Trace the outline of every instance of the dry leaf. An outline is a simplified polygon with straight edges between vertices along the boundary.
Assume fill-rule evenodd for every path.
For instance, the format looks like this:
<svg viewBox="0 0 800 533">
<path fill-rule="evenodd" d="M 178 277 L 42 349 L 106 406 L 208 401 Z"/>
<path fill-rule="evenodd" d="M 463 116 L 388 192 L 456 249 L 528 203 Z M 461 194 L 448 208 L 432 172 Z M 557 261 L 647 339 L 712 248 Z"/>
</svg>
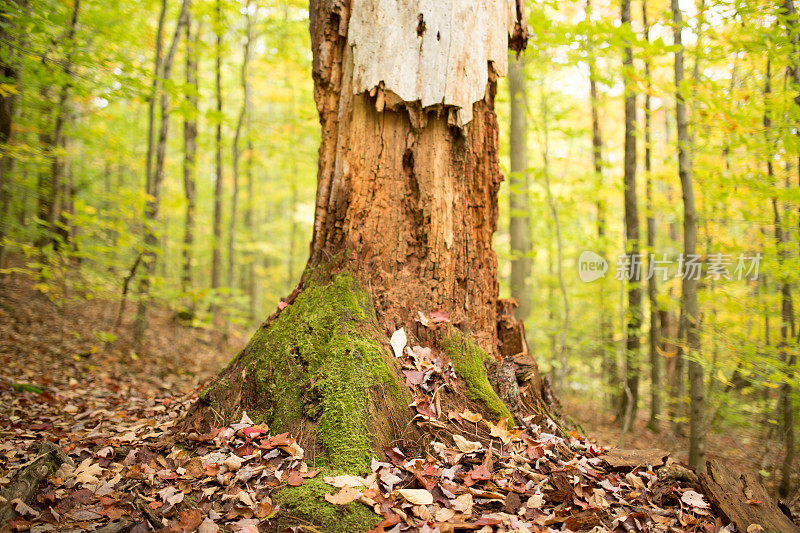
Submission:
<svg viewBox="0 0 800 533">
<path fill-rule="evenodd" d="M 414 505 L 428 505 L 433 503 L 433 495 L 428 490 L 422 489 L 398 489 L 397 492 L 403 499 Z"/>
<path fill-rule="evenodd" d="M 476 452 L 482 450 L 483 446 L 480 442 L 470 441 L 458 434 L 454 434 L 453 438 L 457 447 L 461 452 L 466 453 Z"/>
<path fill-rule="evenodd" d="M 335 505 L 343 505 L 351 503 L 361 496 L 361 492 L 348 486 L 345 486 L 338 492 L 334 494 L 325 494 L 324 499 L 328 502 Z"/>
</svg>

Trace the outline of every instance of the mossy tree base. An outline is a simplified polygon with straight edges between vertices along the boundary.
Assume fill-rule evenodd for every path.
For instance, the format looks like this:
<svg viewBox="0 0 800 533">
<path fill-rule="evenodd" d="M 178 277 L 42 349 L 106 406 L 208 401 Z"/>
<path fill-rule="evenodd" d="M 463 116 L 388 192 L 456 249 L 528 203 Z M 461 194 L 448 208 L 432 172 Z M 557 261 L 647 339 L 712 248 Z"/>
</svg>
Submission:
<svg viewBox="0 0 800 533">
<path fill-rule="evenodd" d="M 407 406 L 413 400 L 401 379 L 384 334 L 379 330 L 370 299 L 350 275 L 340 274 L 328 282 L 306 279 L 304 288 L 292 303 L 256 332 L 248 345 L 200 395 L 200 399 L 189 415 L 189 423 L 199 429 L 236 422 L 245 411 L 254 422 L 268 424 L 273 433 L 290 432 L 306 451 L 306 461 L 354 471 L 365 471 L 370 457 L 381 455 L 384 447 L 415 436 L 410 421 L 414 414 Z"/>
<path fill-rule="evenodd" d="M 245 411 L 255 423 L 266 423 L 274 434 L 288 431 L 305 450 L 307 462 L 334 475 L 341 473 L 364 474 L 372 457 L 384 457 L 384 447 L 398 446 L 411 454 L 422 454 L 425 440 L 412 419 L 416 413 L 408 407 L 413 399 L 390 348 L 388 332 L 379 326 L 371 298 L 357 277 L 344 271 L 331 277 L 310 269 L 288 306 L 274 315 L 256 332 L 248 345 L 204 390 L 187 416 L 187 425 L 201 431 L 237 422 Z M 471 407 L 490 419 L 515 419 L 488 379 L 487 367 L 497 366 L 496 361 L 478 348 L 473 339 L 449 325 L 431 332 L 432 348 L 440 350 L 452 362 L 459 378 L 458 389 L 446 394 L 470 400 Z M 365 506 L 355 503 L 344 507 L 331 505 L 324 500 L 324 494 L 335 490 L 323 482 L 324 473 L 298 487 L 282 487 L 274 498 L 284 509 L 279 520 L 310 521 L 323 530 L 368 529 L 381 518 Z M 453 405 L 459 402 L 444 400 Z"/>
</svg>

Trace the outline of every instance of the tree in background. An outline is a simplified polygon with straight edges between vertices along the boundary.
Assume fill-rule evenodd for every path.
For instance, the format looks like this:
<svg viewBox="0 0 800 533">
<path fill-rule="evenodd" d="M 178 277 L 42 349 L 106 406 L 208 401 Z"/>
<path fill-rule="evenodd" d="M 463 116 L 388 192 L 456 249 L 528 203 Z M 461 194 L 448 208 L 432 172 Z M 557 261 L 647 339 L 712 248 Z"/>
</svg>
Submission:
<svg viewBox="0 0 800 533">
<path fill-rule="evenodd" d="M 624 108 L 625 133 L 624 152 L 624 210 L 625 232 L 625 253 L 629 263 L 626 277 L 628 281 L 628 300 L 625 357 L 625 385 L 620 408 L 620 418 L 623 422 L 623 435 L 628 431 L 637 413 L 639 394 L 640 364 L 640 336 L 642 312 L 641 287 L 640 239 L 636 177 L 637 158 L 636 137 L 636 93 L 634 87 L 634 73 L 632 41 L 634 37 L 631 25 L 631 0 L 622 0 L 620 17 L 622 31 L 627 32 L 625 45 L 623 50 Z"/>
</svg>

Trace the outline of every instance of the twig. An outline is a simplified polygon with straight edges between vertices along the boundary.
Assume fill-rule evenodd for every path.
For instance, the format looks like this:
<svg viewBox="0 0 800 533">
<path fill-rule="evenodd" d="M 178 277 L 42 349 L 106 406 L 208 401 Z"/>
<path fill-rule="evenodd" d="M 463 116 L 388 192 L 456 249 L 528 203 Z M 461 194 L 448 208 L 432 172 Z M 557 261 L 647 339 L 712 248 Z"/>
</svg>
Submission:
<svg viewBox="0 0 800 533">
<path fill-rule="evenodd" d="M 140 252 L 137 256 L 127 276 L 123 280 L 123 286 L 120 304 L 115 325 L 115 330 L 119 329 L 121 323 L 124 310 L 126 304 L 130 281 L 132 280 L 141 261 L 143 254 Z"/>
</svg>

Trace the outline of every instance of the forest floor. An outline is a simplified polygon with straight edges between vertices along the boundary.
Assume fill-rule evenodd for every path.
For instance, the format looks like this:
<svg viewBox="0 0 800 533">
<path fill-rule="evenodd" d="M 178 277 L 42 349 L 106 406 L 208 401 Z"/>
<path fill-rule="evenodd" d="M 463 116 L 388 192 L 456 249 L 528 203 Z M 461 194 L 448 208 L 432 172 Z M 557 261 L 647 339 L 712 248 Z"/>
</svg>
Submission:
<svg viewBox="0 0 800 533">
<path fill-rule="evenodd" d="M 274 531 L 279 525 L 280 501 L 272 498 L 275 489 L 305 485 L 328 488 L 320 515 L 351 516 L 355 501 L 372 505 L 385 517 L 378 531 L 516 530 L 521 531 L 589 530 L 594 531 L 731 531 L 712 511 L 696 483 L 685 479 L 685 471 L 676 466 L 672 478 L 653 471 L 663 461 L 659 453 L 639 456 L 641 466 L 625 465 L 626 459 L 603 460 L 601 446 L 577 435 L 561 438 L 547 427 L 512 433 L 484 420 L 486 449 L 478 436 L 478 416 L 467 411 L 454 415 L 472 439 L 452 438 L 456 446 L 440 444 L 440 456 L 414 461 L 395 448 L 388 453 L 388 462 L 373 461 L 370 476 L 327 476 L 302 461 L 302 452 L 290 435 L 274 435 L 247 420 L 205 435 L 180 435 L 172 429 L 196 396 L 201 384 L 219 371 L 247 340 L 247 332 L 232 329 L 227 334 L 179 325 L 168 308 L 153 308 L 147 344 L 141 355 L 133 353 L 130 335 L 133 307 L 131 303 L 119 329 L 114 328 L 118 303 L 93 299 L 61 307 L 39 292 L 26 277 L 13 274 L 0 282 L 0 489 L 6 491 L 37 458 L 43 441 L 56 442 L 67 461 L 43 481 L 32 500 L 11 500 L 16 516 L 5 529 L 40 531 L 87 531 L 104 527 L 103 533 L 126 531 Z M 608 421 L 591 415 L 585 402 L 566 406 L 586 429 L 613 443 Z M 637 429 L 628 447 L 669 448 L 669 439 Z"/>
</svg>

